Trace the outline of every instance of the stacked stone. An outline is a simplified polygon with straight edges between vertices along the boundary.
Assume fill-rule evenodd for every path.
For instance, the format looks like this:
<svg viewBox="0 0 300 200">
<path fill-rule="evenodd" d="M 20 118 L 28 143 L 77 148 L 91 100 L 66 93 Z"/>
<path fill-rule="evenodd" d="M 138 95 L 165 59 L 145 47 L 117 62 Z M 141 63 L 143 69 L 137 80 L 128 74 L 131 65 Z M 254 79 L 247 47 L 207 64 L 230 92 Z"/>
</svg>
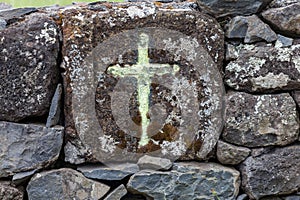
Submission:
<svg viewBox="0 0 300 200">
<path fill-rule="evenodd" d="M 62 8 L 35 8 L 13 9 L 0 2 L 0 199 L 15 200 L 28 199 L 33 200 L 56 199 L 104 199 L 108 200 L 127 199 L 218 199 L 226 200 L 269 199 L 287 200 L 300 199 L 300 139 L 299 135 L 300 81 L 300 0 L 252 0 L 248 1 L 198 0 L 197 4 L 189 2 L 179 3 L 144 2 L 124 3 L 101 3 L 79 4 Z M 204 60 L 199 67 L 199 74 L 193 75 L 200 80 L 197 89 L 199 104 L 195 111 L 198 121 L 192 122 L 205 132 L 192 133 L 192 137 L 185 137 L 188 149 L 176 140 L 175 147 L 165 149 L 158 154 L 151 154 L 151 144 L 143 149 L 137 145 L 138 155 L 131 156 L 113 147 L 122 144 L 124 149 L 131 151 L 130 147 L 139 143 L 132 137 L 121 137 L 121 131 L 113 138 L 109 134 L 99 135 L 84 130 L 90 130 L 88 121 L 92 119 L 77 111 L 85 111 L 96 116 L 96 124 L 105 124 L 108 131 L 113 127 L 110 123 L 125 126 L 122 122 L 123 113 L 118 113 L 121 118 L 111 117 L 110 111 L 102 103 L 111 93 L 115 78 L 101 79 L 103 75 L 108 76 L 108 69 L 90 82 L 94 68 L 101 69 L 101 66 L 135 64 L 138 56 L 136 51 L 129 52 L 109 51 L 112 46 L 96 49 L 99 44 L 113 45 L 119 43 L 126 49 L 132 47 L 118 40 L 106 43 L 106 39 L 112 39 L 121 31 L 154 27 L 157 38 L 166 36 L 157 34 L 159 27 L 183 33 L 181 43 L 168 42 L 161 51 L 149 50 L 152 62 L 178 64 L 181 68 L 179 72 L 187 77 L 192 77 L 189 71 L 197 71 L 197 67 L 184 71 L 182 66 L 187 67 L 200 56 Z M 155 123 L 175 110 L 179 100 L 170 100 L 163 105 L 171 109 L 170 113 L 157 106 L 148 112 Z M 92 94 L 95 101 L 92 108 L 80 101 L 78 94 L 87 99 Z M 162 102 L 169 94 L 159 99 L 159 92 L 164 93 L 168 90 L 160 90 L 156 97 Z M 86 93 L 95 82 L 94 94 Z M 121 155 L 112 163 L 108 162 L 117 154 Z M 173 143 L 160 141 L 164 147 Z M 130 111 L 131 115 L 137 115 L 138 111 Z M 167 50 L 180 56 L 169 55 Z M 107 80 L 111 81 L 106 85 L 102 83 Z M 110 105 L 118 105 L 111 100 Z M 226 95 L 222 85 L 226 86 Z M 185 89 L 188 93 L 194 90 Z M 186 38 L 193 39 L 191 43 Z"/>
</svg>

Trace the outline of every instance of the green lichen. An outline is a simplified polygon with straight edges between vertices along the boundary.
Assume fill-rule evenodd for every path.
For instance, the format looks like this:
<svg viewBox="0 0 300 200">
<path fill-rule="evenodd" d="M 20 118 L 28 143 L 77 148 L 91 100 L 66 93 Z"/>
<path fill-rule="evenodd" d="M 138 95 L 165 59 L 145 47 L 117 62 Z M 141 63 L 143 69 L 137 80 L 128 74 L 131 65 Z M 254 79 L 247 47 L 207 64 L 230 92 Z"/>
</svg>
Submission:
<svg viewBox="0 0 300 200">
<path fill-rule="evenodd" d="M 142 133 L 139 143 L 139 147 L 147 145 L 150 140 L 147 133 L 147 130 L 150 123 L 150 119 L 146 116 L 149 111 L 149 104 L 150 92 L 151 80 L 154 75 L 174 74 L 179 71 L 180 67 L 177 65 L 172 66 L 168 64 L 158 64 L 150 63 L 149 60 L 148 50 L 149 42 L 149 35 L 142 33 L 140 36 L 140 40 L 138 44 L 138 60 L 137 64 L 131 65 L 133 66 L 126 65 L 122 69 L 119 64 L 109 67 L 107 70 L 107 72 L 120 77 L 127 77 L 125 76 L 133 77 L 137 79 L 137 87 L 139 107 L 139 111 L 141 115 L 141 119 Z"/>
</svg>

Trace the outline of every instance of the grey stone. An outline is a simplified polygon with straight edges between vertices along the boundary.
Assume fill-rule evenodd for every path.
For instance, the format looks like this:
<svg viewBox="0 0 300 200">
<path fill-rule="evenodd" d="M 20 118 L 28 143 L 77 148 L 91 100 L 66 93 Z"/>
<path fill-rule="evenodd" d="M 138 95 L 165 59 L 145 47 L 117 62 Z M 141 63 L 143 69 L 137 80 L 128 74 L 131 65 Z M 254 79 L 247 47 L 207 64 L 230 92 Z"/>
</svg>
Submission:
<svg viewBox="0 0 300 200">
<path fill-rule="evenodd" d="M 119 200 L 124 196 L 127 194 L 127 190 L 125 186 L 123 184 L 119 186 L 108 195 L 104 200 Z"/>
<path fill-rule="evenodd" d="M 286 147 L 277 148 L 271 152 L 254 158 L 252 157 L 247 158 L 241 165 L 242 183 L 244 190 L 250 197 L 255 199 L 259 199 L 265 196 L 277 195 L 286 194 L 290 194 L 300 189 L 300 145 L 294 145 Z"/>
<path fill-rule="evenodd" d="M 235 89 L 235 90 L 251 92 L 271 92 L 285 90 L 294 90 L 300 88 L 300 70 L 299 66 L 300 60 L 300 43 L 287 48 L 280 48 L 272 47 L 272 45 L 259 46 L 249 45 L 240 45 L 236 47 L 239 57 L 235 60 L 230 62 L 225 68 L 225 81 L 227 85 Z"/>
<path fill-rule="evenodd" d="M 99 199 L 105 195 L 109 191 L 110 187 L 106 185 L 86 178 L 80 173 L 76 171 L 71 169 L 63 168 L 64 169 L 53 170 L 46 172 L 42 172 L 35 175 L 30 181 L 26 189 L 28 193 L 28 199 L 31 200 L 59 199 L 69 200 L 73 199 L 88 200 L 94 200 Z"/>
<path fill-rule="evenodd" d="M 23 200 L 23 192 L 22 192 L 18 189 L 10 185 L 10 184 L 6 182 L 0 181 L 0 199 L 3 200 Z"/>
<path fill-rule="evenodd" d="M 291 196 L 282 197 L 283 200 L 300 200 L 300 195 L 289 195 Z"/>
<path fill-rule="evenodd" d="M 300 2 L 294 4 L 292 4 L 285 7 L 276 8 L 272 8 L 262 12 L 262 17 L 273 27 L 280 32 L 285 35 L 297 36 L 298 38 L 300 35 Z"/>
<path fill-rule="evenodd" d="M 277 40 L 277 35 L 269 26 L 259 19 L 256 15 L 251 15 L 253 16 L 237 16 L 232 19 L 227 25 L 226 37 L 231 38 L 244 38 L 244 42 L 246 43 L 250 43 L 262 41 L 271 42 Z"/>
<path fill-rule="evenodd" d="M 293 91 L 292 95 L 294 99 L 298 106 L 299 108 L 300 106 L 300 90 L 295 90 L 297 91 Z"/>
<path fill-rule="evenodd" d="M 109 166 L 105 166 L 89 165 L 79 167 L 76 169 L 83 173 L 86 177 L 95 179 L 104 180 L 121 180 L 139 171 L 139 168 L 137 164 L 127 163 L 124 163 L 120 164 L 110 164 Z"/>
<path fill-rule="evenodd" d="M 5 20 L 1 18 L 0 19 L 0 32 L 1 30 L 6 28 L 6 24 L 7 24 Z"/>
<path fill-rule="evenodd" d="M 278 38 L 275 44 L 275 47 L 279 48 L 282 47 L 291 47 L 293 43 L 293 38 L 289 38 L 281 35 L 278 35 Z"/>
<path fill-rule="evenodd" d="M 217 144 L 217 157 L 220 162 L 220 163 L 225 164 L 232 165 L 236 165 L 240 163 L 248 157 L 251 151 L 250 149 L 243 147 L 239 147 L 219 140 Z"/>
<path fill-rule="evenodd" d="M 30 170 L 32 171 L 21 172 L 14 175 L 13 174 L 12 182 L 13 184 L 18 185 L 22 184 L 27 181 L 34 175 L 37 170 Z"/>
<path fill-rule="evenodd" d="M 1 82 L 0 87 L 0 120 L 9 121 L 19 121 L 25 118 L 36 116 L 41 116 L 47 114 L 49 109 L 52 97 L 55 91 L 59 76 L 59 70 L 57 66 L 57 61 L 59 49 L 59 30 L 55 22 L 43 14 L 32 14 L 22 22 L 12 25 L 5 29 L 0 31 L 0 67 L 1 65 L 0 78 Z"/>
<path fill-rule="evenodd" d="M 265 7 L 268 3 L 272 1 L 273 0 L 197 0 L 198 5 L 205 10 L 209 10 L 212 13 L 217 17 L 224 17 L 230 15 L 230 16 L 245 15 L 250 15 L 256 13 Z"/>
<path fill-rule="evenodd" d="M 297 140 L 299 132 L 299 121 L 295 103 L 291 96 L 287 93 L 268 95 L 255 95 L 239 92 L 230 92 L 227 97 L 226 120 L 225 126 L 223 134 L 223 139 L 228 142 L 234 144 L 249 147 L 257 147 L 275 145 L 287 145 Z"/>
<path fill-rule="evenodd" d="M 142 2 L 136 3 L 112 4 L 103 12 L 94 15 L 97 9 L 102 10 L 103 4 L 97 3 L 93 4 L 93 10 L 84 6 L 73 6 L 77 9 L 66 9 L 62 11 L 64 41 L 63 52 L 64 84 L 65 88 L 66 138 L 75 147 L 79 146 L 77 151 L 69 145 L 67 156 L 76 156 L 76 158 L 65 158 L 76 163 L 78 158 L 84 158 L 86 162 L 135 162 L 145 154 L 172 160 L 181 159 L 205 159 L 208 154 L 214 147 L 221 133 L 224 120 L 224 94 L 223 81 L 218 69 L 222 68 L 224 50 L 222 29 L 215 19 L 189 8 L 174 9 L 163 4 L 161 8 L 159 3 Z M 138 64 L 139 52 L 145 53 L 153 64 L 166 64 L 167 70 L 163 76 L 159 73 L 152 77 L 153 72 L 165 68 L 158 68 L 147 75 L 147 88 L 153 87 L 148 98 L 139 99 L 137 93 L 146 93 L 148 89 L 141 90 L 136 87 L 142 87 L 130 73 L 120 78 L 114 69 L 124 65 L 126 70 Z M 151 41 L 145 49 L 150 48 L 148 52 L 140 51 L 142 43 L 146 46 L 147 42 L 141 42 L 143 37 Z M 92 152 L 91 157 L 77 154 L 81 152 L 81 147 L 85 147 L 87 152 Z M 142 108 L 140 100 L 144 101 L 142 105 L 146 105 L 142 115 L 138 112 Z M 178 64 L 180 70 L 174 74 L 174 67 Z M 186 63 L 200 62 L 190 65 Z M 145 72 L 136 71 L 140 74 Z M 72 142 L 76 140 L 81 142 Z"/>
<path fill-rule="evenodd" d="M 58 157 L 62 146 L 64 129 L 63 127 L 59 127 L 47 128 L 41 125 L 27 124 L 19 124 L 7 122 L 0 122 L 0 141 L 6 141 L 0 143 L 0 177 L 5 177 L 13 175 L 19 172 L 26 171 L 43 168 L 48 166 L 54 162 Z"/>
<path fill-rule="evenodd" d="M 238 196 L 237 199 L 238 200 L 249 200 L 248 195 L 246 194 L 242 194 Z"/>
<path fill-rule="evenodd" d="M 174 169 L 170 172 L 164 172 L 149 170 L 143 170 L 133 175 L 130 179 L 127 185 L 127 189 L 131 192 L 144 195 L 146 197 L 156 199 L 179 199 L 177 200 L 196 199 L 210 200 L 216 198 L 230 200 L 236 199 L 238 194 L 240 181 L 239 180 L 239 173 L 237 170 L 219 165 L 214 163 L 199 163 L 192 162 L 188 163 L 174 163 Z"/>
<path fill-rule="evenodd" d="M 273 0 L 268 6 L 268 8 L 275 8 L 284 7 L 295 3 L 299 3 L 300 1 L 298 0 Z"/>
<path fill-rule="evenodd" d="M 268 147 L 252 148 L 251 151 L 251 156 L 253 157 L 257 157 L 263 154 L 265 154 L 270 152 L 275 148 L 272 146 Z"/>
<path fill-rule="evenodd" d="M 37 9 L 35 8 L 31 8 L 27 7 L 29 8 L 19 8 L 7 10 L 0 10 L 0 17 L 6 20 L 7 23 L 10 24 L 15 22 L 19 20 L 18 19 L 25 16 L 26 15 L 28 15 L 34 12 L 37 12 Z"/>
<path fill-rule="evenodd" d="M 73 145 L 71 142 L 67 142 L 65 146 L 64 147 L 65 161 L 70 163 L 73 164 L 81 164 L 85 162 L 86 160 L 87 159 L 83 156 L 88 155 L 88 154 L 87 150 L 81 145 L 79 143 L 77 139 L 77 144 Z M 89 156 L 85 156 L 87 157 Z M 74 143 L 74 140 L 73 141 Z M 76 143 L 76 140 L 75 141 Z"/>
<path fill-rule="evenodd" d="M 167 159 L 145 155 L 146 156 L 141 157 L 138 161 L 138 163 L 137 163 L 140 168 L 140 169 L 144 169 L 161 170 L 169 170 L 172 166 L 172 162 L 168 159 Z"/>
<path fill-rule="evenodd" d="M 226 61 L 231 61 L 237 59 L 239 55 L 237 49 L 236 51 L 236 47 L 234 45 L 230 44 L 226 44 L 225 57 Z"/>
<path fill-rule="evenodd" d="M 62 90 L 62 86 L 63 85 L 59 84 L 58 85 L 55 92 L 54 96 L 53 96 L 50 108 L 49 113 L 46 124 L 46 127 L 51 127 L 57 125 L 60 119 L 61 109 L 61 102 Z"/>
<path fill-rule="evenodd" d="M 12 6 L 6 3 L 2 2 L 0 2 L 0 10 L 4 10 L 12 8 Z"/>
</svg>

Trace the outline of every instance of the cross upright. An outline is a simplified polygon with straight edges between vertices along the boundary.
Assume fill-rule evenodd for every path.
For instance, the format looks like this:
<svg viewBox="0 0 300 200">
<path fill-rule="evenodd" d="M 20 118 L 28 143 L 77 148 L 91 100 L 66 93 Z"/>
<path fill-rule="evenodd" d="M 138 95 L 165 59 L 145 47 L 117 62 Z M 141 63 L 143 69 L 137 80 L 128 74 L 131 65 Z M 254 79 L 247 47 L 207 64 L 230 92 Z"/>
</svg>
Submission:
<svg viewBox="0 0 300 200">
<path fill-rule="evenodd" d="M 179 65 L 160 64 L 150 63 L 149 60 L 148 50 L 149 44 L 149 36 L 144 33 L 140 33 L 140 39 L 138 43 L 138 59 L 137 63 L 131 66 L 126 64 L 125 67 L 121 67 L 119 64 L 111 66 L 107 69 L 107 72 L 115 76 L 122 77 L 133 77 L 137 79 L 137 88 L 139 107 L 139 111 L 141 115 L 141 120 L 142 132 L 141 137 L 139 143 L 139 147 L 147 145 L 150 140 L 147 133 L 147 129 L 150 123 L 150 119 L 148 119 L 147 114 L 149 110 L 149 102 L 150 94 L 151 80 L 154 75 L 174 74 L 180 70 Z"/>
</svg>

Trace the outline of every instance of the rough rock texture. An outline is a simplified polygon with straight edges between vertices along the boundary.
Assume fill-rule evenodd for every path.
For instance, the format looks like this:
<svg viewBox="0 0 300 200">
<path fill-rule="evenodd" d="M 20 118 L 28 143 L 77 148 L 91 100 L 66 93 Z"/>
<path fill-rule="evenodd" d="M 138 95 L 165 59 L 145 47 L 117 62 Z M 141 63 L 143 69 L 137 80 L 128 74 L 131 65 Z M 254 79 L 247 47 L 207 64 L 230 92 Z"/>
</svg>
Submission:
<svg viewBox="0 0 300 200">
<path fill-rule="evenodd" d="M 284 7 L 295 3 L 299 3 L 300 1 L 298 0 L 274 0 L 267 6 L 270 8 L 275 8 Z"/>
<path fill-rule="evenodd" d="M 271 25 L 277 30 L 281 32 L 282 34 L 286 35 L 286 34 L 299 37 L 300 35 L 300 2 L 293 4 L 284 7 L 268 9 L 262 13 L 262 17 Z"/>
<path fill-rule="evenodd" d="M 109 187 L 103 184 L 86 178 L 80 173 L 72 169 L 62 168 L 62 169 L 39 173 L 34 176 L 29 183 L 27 187 L 28 196 L 29 200 L 43 200 L 48 199 L 85 200 L 94 200 L 99 199 L 105 195 L 109 191 Z"/>
<path fill-rule="evenodd" d="M 121 180 L 139 171 L 139 169 L 138 165 L 129 163 L 125 163 L 123 164 L 112 164 L 108 167 L 104 166 L 91 165 L 78 167 L 77 170 L 78 170 L 83 173 L 86 177 L 95 179 L 104 180 Z"/>
<path fill-rule="evenodd" d="M 241 168 L 242 180 L 242 185 L 249 196 L 253 198 L 258 199 L 265 196 L 272 195 L 288 194 L 299 190 L 300 186 L 300 145 L 288 146 L 290 147 L 277 148 L 273 151 L 255 158 L 251 157 L 247 158 L 242 164 Z"/>
<path fill-rule="evenodd" d="M 172 166 L 172 162 L 168 159 L 167 159 L 145 155 L 146 156 L 141 157 L 138 161 L 138 163 L 137 163 L 140 168 L 140 169 L 144 169 L 161 170 L 169 170 Z"/>
<path fill-rule="evenodd" d="M 250 147 L 254 147 L 274 145 L 286 145 L 291 143 L 296 140 L 297 140 L 299 132 L 299 121 L 294 100 L 292 98 L 288 93 L 269 95 L 253 95 L 245 93 L 229 93 L 227 98 L 226 117 L 226 121 L 223 136 L 224 140 L 230 143 Z"/>
<path fill-rule="evenodd" d="M 68 146 L 65 160 L 72 162 L 81 162 L 80 157 L 88 161 L 108 162 L 113 161 L 136 161 L 145 154 L 172 159 L 182 156 L 182 159 L 204 159 L 215 145 L 221 131 L 223 120 L 223 83 L 217 68 L 222 66 L 223 52 L 223 35 L 222 30 L 216 20 L 204 14 L 187 7 L 175 8 L 153 3 L 142 2 L 129 4 L 95 4 L 62 10 L 64 40 L 63 53 L 63 61 L 66 72 L 64 76 L 65 94 L 66 133 Z M 159 64 L 165 64 L 167 72 L 172 71 L 163 75 L 148 71 L 146 89 L 138 89 L 142 84 L 136 83 L 138 78 L 126 74 L 124 77 L 113 74 L 112 67 L 127 70 L 136 65 L 140 55 L 150 58 L 150 63 Z M 140 38 L 149 38 L 148 51 L 140 51 L 139 46 L 148 44 Z M 150 98 L 141 98 L 140 91 L 146 91 L 151 88 Z M 88 155 L 77 155 L 81 152 L 92 152 Z M 140 100 L 149 102 L 139 107 Z M 138 113 L 143 107 L 143 115 Z M 146 116 L 150 117 L 151 124 Z"/>
<path fill-rule="evenodd" d="M 244 45 L 240 45 L 236 48 L 238 56 L 236 60 L 230 62 L 225 69 L 225 82 L 231 87 L 235 89 L 250 92 L 269 92 L 283 90 L 292 90 L 300 88 L 300 44 L 291 46 L 290 48 L 277 48 L 270 45 L 264 46 Z"/>
<path fill-rule="evenodd" d="M 63 136 L 64 128 L 62 127 L 47 128 L 41 125 L 25 124 L 19 124 L 7 122 L 0 122 L 0 141 L 2 141 L 0 144 L 0 177 L 5 177 L 18 173 L 16 172 L 26 171 L 34 169 L 39 169 L 50 165 L 58 158 L 63 141 Z"/>
<path fill-rule="evenodd" d="M 5 20 L 1 18 L 0 19 L 0 30 L 4 29 L 5 27 L 6 29 L 6 24 L 7 24 Z"/>
<path fill-rule="evenodd" d="M 134 193 L 143 194 L 144 196 L 156 199 L 176 199 L 180 200 L 187 199 L 205 199 L 209 200 L 217 198 L 229 200 L 237 198 L 239 187 L 239 171 L 213 163 L 191 163 L 178 163 L 174 164 L 174 169 L 170 172 L 163 172 L 148 170 L 143 170 L 133 175 L 130 179 L 127 186 L 128 190 Z"/>
<path fill-rule="evenodd" d="M 9 183 L 0 181 L 0 199 L 3 200 L 23 200 L 23 192 L 22 192 L 18 189 L 9 185 Z"/>
<path fill-rule="evenodd" d="M 262 21 L 255 15 L 251 15 L 253 16 L 237 16 L 232 19 L 227 25 L 226 37 L 229 38 L 244 38 L 244 42 L 247 43 L 251 43 L 261 41 L 272 42 L 276 40 L 277 40 L 277 36 L 275 32 L 266 24 Z"/>
<path fill-rule="evenodd" d="M 212 13 L 217 17 L 222 17 L 230 15 L 232 16 L 241 15 L 250 15 L 256 13 L 264 7 L 270 2 L 273 0 L 197 0 L 198 5 L 204 9 L 205 10 L 209 9 L 211 13 Z"/>
<path fill-rule="evenodd" d="M 0 31 L 0 64 L 1 68 L 0 73 L 0 78 L 1 82 L 0 87 L 0 120 L 13 121 L 18 121 L 27 117 L 40 116 L 47 114 L 59 77 L 59 70 L 57 66 L 57 61 L 59 49 L 59 30 L 54 21 L 42 14 L 32 14 L 23 21 L 12 25 L 5 29 Z"/>
<path fill-rule="evenodd" d="M 300 90 L 295 91 L 293 93 L 293 97 L 299 108 L 300 108 Z"/>
<path fill-rule="evenodd" d="M 288 47 L 292 46 L 293 42 L 293 38 L 286 37 L 281 35 L 278 35 L 278 39 L 275 44 L 275 47 L 279 48 L 282 47 Z"/>
<path fill-rule="evenodd" d="M 217 159 L 223 164 L 236 165 L 240 163 L 248 157 L 251 151 L 250 149 L 243 147 L 236 146 L 219 140 L 217 144 Z"/>
<path fill-rule="evenodd" d="M 37 9 L 35 8 L 15 8 L 17 9 L 7 10 L 0 10 L 0 18 L 4 19 L 7 23 L 7 24 L 11 24 L 20 20 L 24 20 L 24 16 L 29 15 L 29 14 L 37 11 Z"/>
<path fill-rule="evenodd" d="M 46 124 L 46 127 L 51 127 L 57 125 L 60 119 L 61 112 L 61 108 L 62 90 L 62 85 L 60 84 L 59 83 L 56 89 L 55 93 L 52 99 L 50 108 L 49 113 Z"/>
<path fill-rule="evenodd" d="M 108 195 L 104 200 L 119 200 L 124 196 L 127 194 L 127 190 L 125 186 L 123 184 L 119 186 Z"/>
</svg>

